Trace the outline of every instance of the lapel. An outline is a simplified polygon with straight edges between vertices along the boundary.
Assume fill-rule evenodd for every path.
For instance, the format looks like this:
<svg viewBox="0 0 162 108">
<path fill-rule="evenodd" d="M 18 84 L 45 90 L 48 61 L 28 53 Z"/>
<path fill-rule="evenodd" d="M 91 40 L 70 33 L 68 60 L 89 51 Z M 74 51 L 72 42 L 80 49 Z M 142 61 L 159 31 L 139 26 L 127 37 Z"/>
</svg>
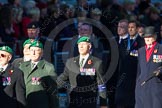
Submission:
<svg viewBox="0 0 162 108">
<path fill-rule="evenodd" d="M 78 74 L 80 73 L 79 58 L 79 56 L 77 56 L 76 58 L 75 56 L 72 60 L 73 64 L 72 66 L 72 70 Z"/>
<path fill-rule="evenodd" d="M 82 67 L 85 68 L 92 68 L 93 64 L 93 57 L 90 55 L 85 63 L 86 64 Z M 77 67 L 76 70 L 76 72 L 80 73 L 79 59 L 81 57 L 79 56 L 76 57 L 75 56 L 73 61 L 75 66 L 73 66 L 73 68 L 74 70 L 76 66 Z M 78 72 L 78 70 L 79 70 L 79 71 Z"/>
<path fill-rule="evenodd" d="M 45 60 L 40 60 L 36 66 L 36 67 L 32 69 L 31 66 L 31 61 L 26 64 L 26 69 L 29 70 L 28 73 L 28 77 L 37 69 L 43 70 L 42 69 L 44 68 Z"/>
<path fill-rule="evenodd" d="M 92 66 L 93 61 L 92 60 L 92 56 L 90 54 L 86 62 L 85 63 L 84 67 L 82 68 L 91 68 Z"/>
<path fill-rule="evenodd" d="M 136 44 L 139 44 L 138 41 L 140 37 L 139 36 L 138 34 L 137 37 L 136 36 L 134 40 L 133 38 L 133 43 L 130 43 L 130 50 L 135 49 L 138 45 Z M 130 39 L 130 36 L 129 37 Z"/>
<path fill-rule="evenodd" d="M 79 57 L 81 56 L 74 57 L 74 61 L 73 59 L 75 65 L 77 65 L 77 67 L 81 67 L 79 65 Z"/>
<path fill-rule="evenodd" d="M 39 69 L 43 69 L 45 65 L 45 60 L 40 60 L 37 65 L 36 67 Z"/>
<path fill-rule="evenodd" d="M 7 69 L 6 67 L 5 74 L 8 75 L 6 76 L 11 75 L 10 72 L 12 68 L 10 63 L 9 65 L 8 63 Z"/>
</svg>

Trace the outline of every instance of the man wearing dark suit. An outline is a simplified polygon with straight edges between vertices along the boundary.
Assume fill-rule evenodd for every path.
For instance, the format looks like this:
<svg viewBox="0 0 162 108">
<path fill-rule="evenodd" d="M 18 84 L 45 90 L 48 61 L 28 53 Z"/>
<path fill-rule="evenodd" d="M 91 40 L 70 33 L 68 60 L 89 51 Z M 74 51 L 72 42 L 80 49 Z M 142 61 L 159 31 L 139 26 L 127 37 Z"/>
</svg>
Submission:
<svg viewBox="0 0 162 108">
<path fill-rule="evenodd" d="M 12 66 L 9 62 L 11 60 L 13 52 L 11 48 L 7 46 L 3 46 L 1 47 L 0 48 L 0 101 L 1 99 L 0 106 L 2 108 L 25 108 L 26 101 L 25 98 L 25 85 L 23 77 L 23 73 L 18 69 Z"/>
<path fill-rule="evenodd" d="M 100 42 L 99 43 L 99 39 L 94 33 L 93 35 L 92 25 L 91 25 L 87 23 L 80 23 L 82 24 L 78 23 L 81 25 L 78 25 L 78 35 L 73 37 L 71 41 L 70 52 L 70 57 L 74 57 L 79 55 L 78 51 L 77 42 L 78 39 L 83 36 L 88 36 L 90 39 L 92 43 L 91 54 L 92 55 L 98 58 L 102 59 L 103 44 Z M 71 47 L 72 45 L 72 49 Z"/>
<path fill-rule="evenodd" d="M 69 108 L 97 108 L 97 99 L 99 93 L 99 95 L 101 108 L 107 108 L 106 105 L 106 92 L 105 81 L 104 83 L 103 78 L 102 62 L 101 60 L 89 54 L 90 53 L 91 45 L 89 37 L 83 36 L 77 41 L 79 53 L 79 56 L 71 58 L 67 60 L 64 72 L 58 77 L 57 82 L 59 86 L 64 86 L 65 83 L 66 85 L 65 81 L 69 80 L 69 84 L 67 84 L 71 87 L 69 88 L 70 102 Z"/>
<path fill-rule="evenodd" d="M 57 92 L 57 88 L 55 80 L 56 80 L 57 75 L 56 73 L 53 65 L 42 58 L 43 54 L 43 45 L 42 43 L 38 41 L 34 41 L 29 47 L 30 51 L 30 56 L 31 60 L 20 64 L 20 68 L 23 72 L 24 73 L 24 77 L 26 89 L 27 107 L 28 108 L 58 108 L 58 100 L 56 96 Z"/>
<path fill-rule="evenodd" d="M 138 31 L 137 30 L 138 26 L 136 21 L 129 21 L 128 24 L 128 34 L 127 38 L 126 38 L 119 43 L 119 52 L 120 54 L 118 75 L 119 75 L 118 81 L 117 83 L 116 96 L 115 100 L 117 105 L 117 108 L 134 108 L 135 102 L 135 86 L 137 70 L 137 65 L 138 49 L 143 46 L 144 46 L 144 40 L 138 35 Z M 125 24 L 126 26 L 126 22 L 125 20 Z"/>
<path fill-rule="evenodd" d="M 150 26 L 145 28 L 144 33 L 145 46 L 139 49 L 138 58 L 138 72 L 136 82 L 135 99 L 136 101 L 135 108 L 162 108 L 162 94 L 162 81 L 160 80 L 162 75 L 162 67 L 161 69 L 162 63 L 162 46 L 158 43 L 156 41 L 157 36 L 155 32 L 155 28 L 152 26 Z"/>
</svg>

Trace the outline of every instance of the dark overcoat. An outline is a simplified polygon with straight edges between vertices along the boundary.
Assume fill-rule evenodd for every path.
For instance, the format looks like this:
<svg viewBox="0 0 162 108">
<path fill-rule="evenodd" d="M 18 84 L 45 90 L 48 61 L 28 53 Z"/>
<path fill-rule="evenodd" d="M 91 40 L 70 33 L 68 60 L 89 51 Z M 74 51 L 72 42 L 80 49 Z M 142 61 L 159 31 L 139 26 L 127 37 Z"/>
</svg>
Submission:
<svg viewBox="0 0 162 108">
<path fill-rule="evenodd" d="M 115 94 L 115 104 L 119 106 L 131 106 L 133 107 L 135 103 L 135 84 L 136 80 L 137 68 L 138 60 L 137 62 L 138 53 L 138 49 L 143 46 L 144 46 L 144 40 L 140 36 L 136 36 L 138 37 L 134 40 L 129 40 L 129 37 L 121 41 L 121 43 L 119 45 L 119 57 L 118 73 L 118 77 Z M 128 48 L 128 41 L 130 41 L 130 48 Z"/>
<path fill-rule="evenodd" d="M 139 49 L 139 53 L 138 60 L 139 60 L 138 71 L 137 78 L 135 94 L 136 92 L 136 101 L 135 108 L 162 108 L 162 84 L 161 80 L 157 77 L 152 78 L 152 79 L 147 82 L 142 86 L 141 85 L 142 82 L 146 80 L 150 77 L 152 76 L 154 71 L 158 70 L 159 67 L 162 66 L 162 45 L 161 45 L 157 43 L 157 44 L 154 48 L 153 52 L 148 62 L 146 60 L 146 51 L 145 47 L 141 47 L 143 48 Z"/>
<path fill-rule="evenodd" d="M 25 85 L 23 77 L 23 72 L 16 68 L 14 68 L 9 64 L 6 69 L 5 71 L 1 72 L 0 73 L 0 101 L 1 99 L 0 106 L 2 108 L 21 108 L 25 107 L 26 103 L 25 92 Z"/>
</svg>

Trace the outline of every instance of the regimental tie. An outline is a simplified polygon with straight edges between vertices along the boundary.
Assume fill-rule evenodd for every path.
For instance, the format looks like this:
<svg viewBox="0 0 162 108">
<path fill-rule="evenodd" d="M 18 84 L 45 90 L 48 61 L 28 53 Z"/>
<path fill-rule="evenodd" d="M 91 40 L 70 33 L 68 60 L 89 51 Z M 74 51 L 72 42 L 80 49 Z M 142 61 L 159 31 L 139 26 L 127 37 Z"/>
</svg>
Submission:
<svg viewBox="0 0 162 108">
<path fill-rule="evenodd" d="M 0 68 L 0 75 L 2 75 L 4 70 L 3 68 Z"/>
<path fill-rule="evenodd" d="M 82 66 L 83 68 L 84 59 L 85 58 L 82 58 L 79 64 L 81 68 Z"/>
<path fill-rule="evenodd" d="M 36 65 L 35 63 L 31 63 L 31 68 L 34 69 Z"/>
</svg>

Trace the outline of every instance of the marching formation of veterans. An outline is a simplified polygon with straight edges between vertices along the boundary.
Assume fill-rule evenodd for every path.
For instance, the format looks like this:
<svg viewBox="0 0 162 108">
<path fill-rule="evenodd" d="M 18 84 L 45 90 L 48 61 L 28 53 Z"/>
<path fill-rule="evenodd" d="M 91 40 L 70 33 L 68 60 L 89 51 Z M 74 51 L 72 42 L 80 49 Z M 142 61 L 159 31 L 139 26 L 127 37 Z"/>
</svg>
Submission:
<svg viewBox="0 0 162 108">
<path fill-rule="evenodd" d="M 0 108 L 162 108 L 162 26 L 162 16 L 160 13 L 162 4 L 153 4 L 149 1 L 137 0 L 136 6 L 133 1 L 123 1 L 123 6 L 118 5 L 118 0 L 96 0 L 96 4 L 92 4 L 85 0 L 77 0 L 77 6 L 67 5 L 66 0 L 62 2 L 59 0 L 27 0 L 23 8 L 20 3 L 21 0 L 8 0 L 8 4 L 0 4 Z M 63 25 L 64 27 L 53 40 L 53 43 L 57 43 L 60 52 L 64 50 L 68 50 L 68 56 L 65 63 L 61 73 L 57 73 L 57 66 L 46 59 L 47 53 L 44 46 L 47 41 L 52 41 L 46 36 L 51 35 L 51 31 L 58 28 L 61 22 L 66 21 L 71 18 L 75 18 L 71 25 Z M 111 56 L 114 56 L 110 50 L 115 48 L 117 50 L 119 57 L 115 71 L 107 82 L 107 77 L 112 74 L 107 72 L 112 61 Z M 113 33 L 113 38 L 109 39 L 104 35 L 111 35 L 101 32 L 107 28 Z M 65 100 L 59 97 L 62 92 L 68 95 L 65 96 L 67 102 L 65 105 L 61 105 Z M 52 52 L 49 55 L 55 56 L 57 49 L 46 48 Z M 64 44 L 58 44 L 62 38 L 68 38 Z M 113 39 L 116 43 L 117 47 L 109 45 Z M 87 18 L 96 22 L 94 26 Z M 53 61 L 57 63 L 57 59 Z M 106 51 L 106 56 L 104 55 Z"/>
</svg>

